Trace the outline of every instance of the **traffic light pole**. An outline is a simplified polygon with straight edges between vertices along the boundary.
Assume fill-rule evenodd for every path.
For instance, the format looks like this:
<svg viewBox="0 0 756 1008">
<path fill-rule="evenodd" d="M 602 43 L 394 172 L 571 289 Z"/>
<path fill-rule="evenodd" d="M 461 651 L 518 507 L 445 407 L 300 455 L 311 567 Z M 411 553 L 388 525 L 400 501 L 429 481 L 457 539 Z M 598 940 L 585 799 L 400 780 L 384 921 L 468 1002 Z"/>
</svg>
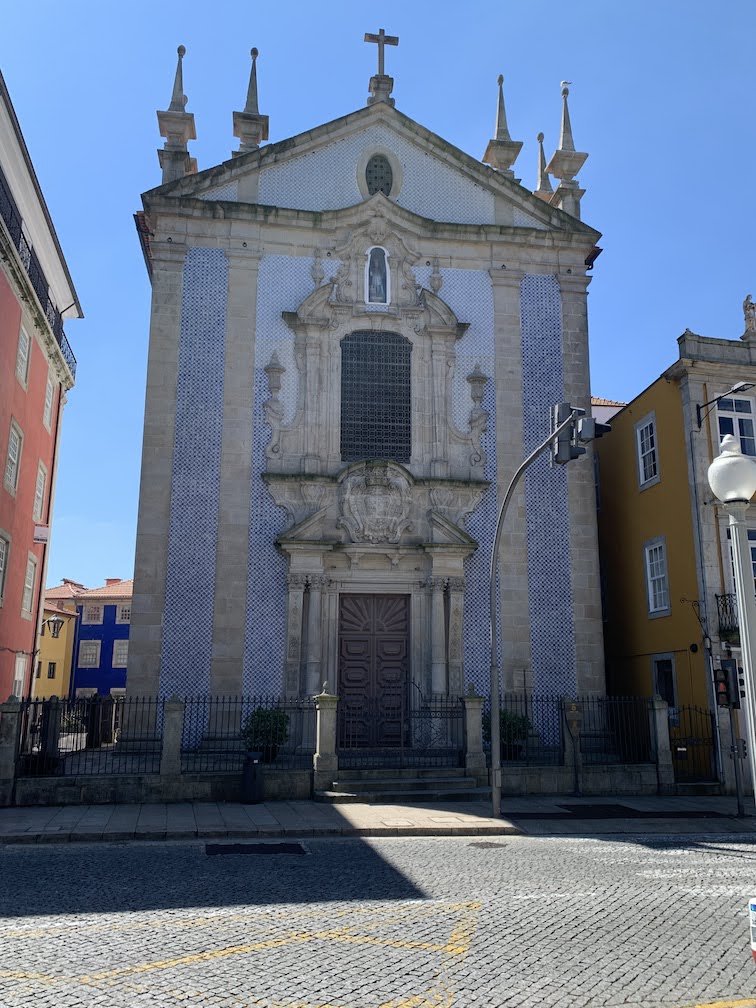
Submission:
<svg viewBox="0 0 756 1008">
<path fill-rule="evenodd" d="M 731 742 L 731 754 L 733 758 L 737 806 L 737 817 L 742 818 L 745 816 L 740 746 L 735 709 L 734 704 L 729 704 L 729 722 Z"/>
<path fill-rule="evenodd" d="M 501 707 L 500 674 L 497 622 L 497 584 L 500 567 L 499 560 L 500 540 L 505 516 L 516 486 L 525 471 L 538 457 L 544 451 L 557 440 L 560 433 L 573 425 L 583 411 L 570 409 L 570 415 L 551 431 L 548 437 L 525 459 L 512 477 L 499 510 L 496 525 L 489 572 L 490 586 L 490 645 L 491 659 L 490 680 L 491 702 L 490 722 L 491 726 L 491 792 L 492 816 L 497 819 L 501 813 L 501 764 L 500 725 Z"/>
</svg>

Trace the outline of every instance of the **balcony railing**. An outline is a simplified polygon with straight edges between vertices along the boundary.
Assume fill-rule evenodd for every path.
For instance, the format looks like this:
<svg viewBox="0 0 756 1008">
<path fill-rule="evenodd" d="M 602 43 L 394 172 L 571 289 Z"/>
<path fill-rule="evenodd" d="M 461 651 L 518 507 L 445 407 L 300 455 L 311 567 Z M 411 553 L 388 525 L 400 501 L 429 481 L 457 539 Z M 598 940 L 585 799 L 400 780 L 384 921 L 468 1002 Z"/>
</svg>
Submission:
<svg viewBox="0 0 756 1008">
<path fill-rule="evenodd" d="M 721 595 L 716 595 L 719 632 L 721 636 L 730 636 L 737 635 L 739 631 L 738 611 L 736 595 L 733 592 Z"/>
<path fill-rule="evenodd" d="M 33 248 L 27 241 L 23 233 L 21 216 L 11 194 L 2 171 L 0 169 L 0 215 L 7 228 L 13 243 L 18 252 L 32 286 L 39 300 L 66 363 L 74 378 L 76 373 L 76 359 L 64 332 L 62 316 L 53 303 L 49 295 L 49 285 Z"/>
</svg>

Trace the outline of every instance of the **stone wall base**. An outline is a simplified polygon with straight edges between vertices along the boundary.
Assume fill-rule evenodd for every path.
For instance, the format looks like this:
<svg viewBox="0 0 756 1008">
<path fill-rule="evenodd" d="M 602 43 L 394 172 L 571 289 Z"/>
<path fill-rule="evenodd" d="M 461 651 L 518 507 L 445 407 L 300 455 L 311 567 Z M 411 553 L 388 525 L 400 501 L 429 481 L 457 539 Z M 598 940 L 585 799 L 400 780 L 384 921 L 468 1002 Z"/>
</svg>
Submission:
<svg viewBox="0 0 756 1008">
<path fill-rule="evenodd" d="M 16 782 L 15 804 L 19 806 L 48 805 L 153 803 L 167 803 L 201 801 L 243 801 L 241 774 L 219 774 L 183 774 L 174 776 L 148 775 L 109 775 L 66 777 L 38 777 L 18 778 Z M 263 783 L 263 800 L 283 800 L 310 799 L 312 795 L 312 770 L 282 770 L 262 767 Z"/>
<path fill-rule="evenodd" d="M 659 793 L 656 764 L 614 765 L 605 766 L 584 766 L 580 772 L 579 793 L 584 796 L 599 795 L 654 795 Z M 508 768 L 505 764 L 502 768 L 502 794 L 524 796 L 529 795 L 576 794 L 575 769 L 569 766 L 550 766 L 516 767 Z"/>
</svg>

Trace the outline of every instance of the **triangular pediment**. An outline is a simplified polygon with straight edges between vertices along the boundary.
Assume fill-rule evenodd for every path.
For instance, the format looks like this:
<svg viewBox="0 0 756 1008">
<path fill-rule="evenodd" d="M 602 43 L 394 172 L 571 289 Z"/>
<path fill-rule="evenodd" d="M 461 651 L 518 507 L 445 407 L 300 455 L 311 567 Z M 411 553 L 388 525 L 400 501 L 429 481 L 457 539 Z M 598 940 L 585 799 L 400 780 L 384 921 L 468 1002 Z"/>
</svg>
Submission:
<svg viewBox="0 0 756 1008">
<path fill-rule="evenodd" d="M 464 530 L 437 511 L 430 511 L 429 520 L 433 544 L 442 545 L 453 545 L 477 548 L 477 542 Z"/>
<path fill-rule="evenodd" d="M 453 224 L 495 225 L 584 234 L 593 242 L 600 234 L 580 221 L 535 197 L 529 189 L 472 157 L 386 103 L 377 103 L 298 135 L 232 158 L 217 166 L 148 191 L 144 198 L 173 197 L 259 205 L 322 214 L 354 207 L 370 198 L 361 179 L 371 153 L 384 154 L 392 164 L 394 179 L 391 200 L 397 207 L 421 219 Z"/>
</svg>

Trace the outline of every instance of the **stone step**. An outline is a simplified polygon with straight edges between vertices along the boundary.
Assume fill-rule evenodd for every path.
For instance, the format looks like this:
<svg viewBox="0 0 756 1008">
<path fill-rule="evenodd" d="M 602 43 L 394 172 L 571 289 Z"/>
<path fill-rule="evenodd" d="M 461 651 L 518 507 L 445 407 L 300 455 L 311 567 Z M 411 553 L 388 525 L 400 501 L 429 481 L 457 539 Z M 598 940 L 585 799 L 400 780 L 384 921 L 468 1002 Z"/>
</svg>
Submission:
<svg viewBox="0 0 756 1008">
<path fill-rule="evenodd" d="M 424 778 L 439 778 L 448 779 L 454 777 L 466 777 L 466 769 L 462 767 L 417 767 L 411 766 L 402 768 L 394 767 L 383 768 L 373 767 L 362 768 L 350 767 L 339 768 L 339 779 L 343 781 L 364 780 L 396 780 L 402 778 L 413 780 Z"/>
<path fill-rule="evenodd" d="M 476 779 L 468 777 L 435 777 L 413 778 L 404 777 L 400 778 L 362 779 L 344 779 L 341 773 L 338 780 L 333 782 L 333 791 L 356 792 L 374 792 L 378 789 L 388 791 L 434 791 L 476 788 Z"/>
<path fill-rule="evenodd" d="M 716 782 L 689 782 L 685 783 L 677 783 L 675 786 L 675 794 L 681 796 L 704 796 L 721 795 L 723 792 L 722 785 Z"/>
<path fill-rule="evenodd" d="M 424 791 L 385 791 L 365 792 L 315 791 L 315 800 L 334 804 L 351 803 L 376 804 L 410 804 L 414 802 L 426 805 L 430 802 L 480 801 L 489 798 L 491 793 L 490 788 L 477 788 Z"/>
</svg>

